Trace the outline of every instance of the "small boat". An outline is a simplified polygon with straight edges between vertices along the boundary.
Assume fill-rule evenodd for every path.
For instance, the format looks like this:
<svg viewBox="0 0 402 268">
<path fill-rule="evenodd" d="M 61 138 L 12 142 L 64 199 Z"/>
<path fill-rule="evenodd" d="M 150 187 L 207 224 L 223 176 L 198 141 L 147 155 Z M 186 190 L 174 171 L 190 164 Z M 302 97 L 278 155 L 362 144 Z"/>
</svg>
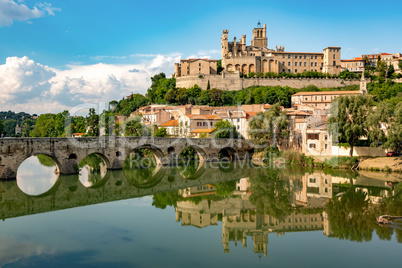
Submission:
<svg viewBox="0 0 402 268">
<path fill-rule="evenodd" d="M 377 223 L 380 224 L 392 224 L 394 223 L 390 220 L 394 220 L 398 221 L 396 223 L 400 224 L 400 221 L 398 220 L 402 220 L 402 216 L 394 216 L 386 215 L 382 215 L 377 218 Z"/>
</svg>

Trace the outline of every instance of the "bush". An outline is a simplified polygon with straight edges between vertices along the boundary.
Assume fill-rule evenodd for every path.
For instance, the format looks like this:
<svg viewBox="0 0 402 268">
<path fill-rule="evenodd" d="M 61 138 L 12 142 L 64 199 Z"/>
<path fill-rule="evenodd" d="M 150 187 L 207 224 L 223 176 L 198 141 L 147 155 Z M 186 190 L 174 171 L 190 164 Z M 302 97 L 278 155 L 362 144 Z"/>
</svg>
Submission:
<svg viewBox="0 0 402 268">
<path fill-rule="evenodd" d="M 254 72 L 250 72 L 248 75 L 249 78 L 251 78 L 255 76 L 255 73 Z"/>
</svg>

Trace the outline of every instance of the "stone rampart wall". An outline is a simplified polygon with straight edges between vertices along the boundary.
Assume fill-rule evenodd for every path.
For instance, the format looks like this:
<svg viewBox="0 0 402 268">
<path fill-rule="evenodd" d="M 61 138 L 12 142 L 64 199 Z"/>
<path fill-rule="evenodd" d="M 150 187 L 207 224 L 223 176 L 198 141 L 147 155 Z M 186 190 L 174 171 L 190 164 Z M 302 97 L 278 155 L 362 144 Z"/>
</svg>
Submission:
<svg viewBox="0 0 402 268">
<path fill-rule="evenodd" d="M 206 89 L 209 81 L 211 89 L 215 88 L 227 91 L 240 90 L 252 86 L 260 85 L 261 86 L 279 86 L 284 87 L 286 86 L 299 89 L 313 84 L 319 88 L 326 88 L 341 87 L 351 85 L 359 85 L 360 81 L 358 80 L 346 80 L 337 78 L 333 79 L 325 78 L 240 78 L 238 73 L 229 74 L 229 72 L 221 75 L 203 75 L 202 77 L 196 76 L 188 76 L 176 78 L 176 86 L 179 88 L 189 88 L 197 84 L 201 89 Z"/>
</svg>

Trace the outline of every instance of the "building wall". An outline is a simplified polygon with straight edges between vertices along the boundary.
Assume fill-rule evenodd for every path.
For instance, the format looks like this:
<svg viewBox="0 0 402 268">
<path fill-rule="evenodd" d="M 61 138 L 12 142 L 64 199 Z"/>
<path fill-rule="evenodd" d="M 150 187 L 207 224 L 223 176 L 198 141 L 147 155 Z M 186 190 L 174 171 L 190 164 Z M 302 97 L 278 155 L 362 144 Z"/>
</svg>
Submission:
<svg viewBox="0 0 402 268">
<path fill-rule="evenodd" d="M 358 80 L 330 79 L 321 78 L 317 79 L 312 78 L 308 79 L 296 78 L 240 78 L 239 73 L 225 74 L 219 75 L 203 75 L 202 79 L 197 76 L 192 76 L 178 77 L 176 80 L 176 86 L 179 88 L 188 88 L 193 87 L 196 83 L 202 90 L 207 88 L 208 80 L 210 83 L 210 88 L 215 88 L 227 91 L 240 90 L 252 86 L 279 86 L 283 87 L 288 86 L 294 88 L 302 88 L 310 85 L 314 85 L 320 88 L 342 87 L 352 85 L 358 85 L 360 81 Z"/>
<path fill-rule="evenodd" d="M 353 156 L 386 156 L 386 154 L 388 150 L 376 147 L 354 147 Z M 345 149 L 345 148 L 340 147 L 336 146 L 332 146 L 332 155 L 335 156 L 349 156 L 350 148 Z"/>
</svg>

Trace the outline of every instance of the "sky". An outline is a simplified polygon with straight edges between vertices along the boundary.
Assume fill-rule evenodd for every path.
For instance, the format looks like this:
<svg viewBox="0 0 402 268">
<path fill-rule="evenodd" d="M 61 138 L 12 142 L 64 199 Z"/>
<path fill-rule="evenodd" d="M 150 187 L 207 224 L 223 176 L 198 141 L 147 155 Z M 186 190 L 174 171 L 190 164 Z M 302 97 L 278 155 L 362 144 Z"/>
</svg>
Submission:
<svg viewBox="0 0 402 268">
<path fill-rule="evenodd" d="M 399 13 L 402 7 L 401 0 L 381 2 L 369 0 L 363 1 L 302 1 L 292 0 L 270 1 L 205 1 L 70 0 L 0 0 L 0 110 L 24 111 L 32 114 L 55 113 L 65 110 L 78 110 L 82 107 L 101 107 L 112 100 L 119 100 L 132 93 L 145 94 L 153 75 L 163 72 L 169 77 L 174 71 L 174 64 L 182 59 L 198 57 L 220 59 L 220 40 L 223 29 L 229 29 L 229 41 L 246 33 L 248 46 L 252 37 L 252 29 L 260 22 L 267 25 L 268 47 L 285 46 L 285 51 L 320 52 L 327 46 L 342 46 L 342 60 L 370 53 L 386 52 L 391 53 L 402 52 L 402 36 L 400 32 L 401 19 Z"/>
</svg>

